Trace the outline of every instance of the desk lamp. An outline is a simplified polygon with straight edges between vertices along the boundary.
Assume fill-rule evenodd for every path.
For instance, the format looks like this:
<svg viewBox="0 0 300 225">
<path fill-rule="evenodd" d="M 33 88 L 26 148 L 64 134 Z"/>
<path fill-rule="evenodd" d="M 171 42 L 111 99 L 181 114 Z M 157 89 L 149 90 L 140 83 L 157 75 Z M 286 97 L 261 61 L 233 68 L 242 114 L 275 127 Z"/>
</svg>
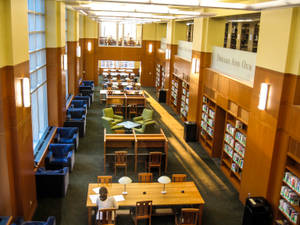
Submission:
<svg viewBox="0 0 300 225">
<path fill-rule="evenodd" d="M 126 176 L 124 176 L 120 178 L 118 182 L 121 184 L 124 184 L 124 191 L 122 193 L 123 195 L 127 195 L 126 186 L 126 184 L 128 184 L 132 182 L 132 179 Z"/>
<path fill-rule="evenodd" d="M 161 192 L 162 194 L 166 194 L 165 185 L 166 184 L 170 183 L 171 181 L 169 177 L 165 176 L 162 176 L 158 178 L 158 182 L 164 184 L 163 189 Z"/>
</svg>

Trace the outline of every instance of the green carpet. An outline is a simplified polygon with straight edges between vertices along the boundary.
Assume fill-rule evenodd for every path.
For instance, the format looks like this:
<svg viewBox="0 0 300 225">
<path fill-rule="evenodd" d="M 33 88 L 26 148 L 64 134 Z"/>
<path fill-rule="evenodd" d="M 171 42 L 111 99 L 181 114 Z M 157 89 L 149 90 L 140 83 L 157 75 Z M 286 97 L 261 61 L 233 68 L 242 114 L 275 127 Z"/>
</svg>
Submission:
<svg viewBox="0 0 300 225">
<path fill-rule="evenodd" d="M 74 171 L 70 175 L 70 183 L 66 198 L 47 198 L 39 199 L 37 210 L 33 219 L 36 220 L 45 220 L 49 216 L 56 216 L 57 221 L 57 225 L 80 225 L 87 224 L 87 213 L 86 202 L 88 183 L 95 182 L 98 175 L 103 175 L 103 127 L 101 123 L 102 110 L 105 105 L 99 103 L 99 92 L 95 91 L 95 101 L 88 111 L 87 118 L 87 132 L 85 137 L 80 139 L 80 144 L 76 156 Z M 206 153 L 198 143 L 190 143 L 190 145 L 202 159 L 198 166 L 209 167 L 213 173 L 195 174 L 189 174 L 189 163 L 179 155 L 169 145 L 168 170 L 167 176 L 173 173 L 185 173 L 189 175 L 187 179 L 197 181 L 199 190 L 206 203 L 204 207 L 203 218 L 203 225 L 240 225 L 242 217 L 243 207 L 238 198 L 238 194 L 222 173 L 217 165 Z M 174 224 L 174 217 L 153 217 L 152 224 L 163 225 Z M 168 137 L 172 136 L 172 132 L 167 130 L 164 124 L 160 123 L 159 117 L 156 113 L 156 119 Z M 124 217 L 119 219 L 118 224 L 134 224 L 130 218 Z M 128 175 L 135 181 L 137 181 L 137 176 L 132 169 L 128 169 Z M 120 170 L 114 178 L 113 182 L 117 182 L 120 177 L 124 175 L 124 172 Z M 176 114 L 165 104 L 162 105 L 177 119 L 180 120 Z M 114 175 L 112 167 L 107 166 L 107 175 Z M 146 89 L 154 98 L 154 88 Z M 158 173 L 154 173 L 154 180 L 156 181 L 158 177 Z M 206 184 L 214 182 L 212 186 Z M 205 166 L 200 164 L 204 162 Z"/>
</svg>

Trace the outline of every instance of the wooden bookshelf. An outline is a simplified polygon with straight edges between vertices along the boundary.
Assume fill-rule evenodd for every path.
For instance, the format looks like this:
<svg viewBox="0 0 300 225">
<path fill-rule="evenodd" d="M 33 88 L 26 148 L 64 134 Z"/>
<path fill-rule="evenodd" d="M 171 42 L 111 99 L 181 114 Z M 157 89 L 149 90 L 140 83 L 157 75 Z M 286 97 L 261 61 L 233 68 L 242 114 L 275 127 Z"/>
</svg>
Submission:
<svg viewBox="0 0 300 225">
<path fill-rule="evenodd" d="M 251 22 L 227 22 L 225 25 L 224 43 L 223 46 L 225 48 L 229 48 L 241 50 L 246 51 L 257 52 L 258 39 L 259 35 L 259 21 L 253 21 Z"/>
<path fill-rule="evenodd" d="M 293 224 L 298 225 L 300 224 L 299 213 L 300 215 L 300 206 L 299 208 L 300 200 L 300 153 L 299 149 L 295 149 L 290 146 L 288 150 L 284 175 L 280 192 L 280 198 L 278 208 L 278 220 L 284 221 L 288 221 L 289 224 Z"/>
<path fill-rule="evenodd" d="M 187 120 L 187 117 L 189 109 L 189 84 L 187 82 L 183 81 L 182 82 L 182 88 L 181 101 L 180 112 L 180 116 L 184 122 L 185 121 Z"/>
<path fill-rule="evenodd" d="M 162 82 L 161 74 L 162 76 L 161 71 L 161 66 L 160 64 L 156 64 L 156 80 L 155 84 L 156 90 L 157 92 L 161 87 L 161 80 Z"/>
<path fill-rule="evenodd" d="M 160 70 L 161 68 L 161 89 L 164 89 L 165 87 L 165 79 L 166 81 L 165 72 L 165 67 L 161 65 Z"/>
<path fill-rule="evenodd" d="M 237 190 L 241 189 L 240 188 L 240 182 L 242 177 L 242 173 L 246 148 L 247 129 L 247 125 L 242 118 L 240 118 L 236 115 L 235 115 L 230 111 L 226 113 L 223 147 L 221 159 L 221 168 L 224 173 L 232 183 Z M 232 104 L 231 109 L 232 111 L 237 110 L 236 112 L 240 109 L 237 105 L 234 109 Z"/>
<path fill-rule="evenodd" d="M 202 108 L 201 121 L 200 136 L 200 140 L 204 149 L 208 152 L 211 157 L 220 157 L 221 155 L 221 150 L 223 135 L 224 127 L 225 111 L 216 105 L 215 101 L 211 99 L 207 96 L 203 94 L 202 101 Z"/>
<path fill-rule="evenodd" d="M 171 86 L 171 93 L 170 100 L 171 106 L 176 113 L 179 113 L 180 104 L 179 103 L 181 99 L 182 85 L 181 81 L 178 77 L 173 75 L 172 77 Z"/>
</svg>

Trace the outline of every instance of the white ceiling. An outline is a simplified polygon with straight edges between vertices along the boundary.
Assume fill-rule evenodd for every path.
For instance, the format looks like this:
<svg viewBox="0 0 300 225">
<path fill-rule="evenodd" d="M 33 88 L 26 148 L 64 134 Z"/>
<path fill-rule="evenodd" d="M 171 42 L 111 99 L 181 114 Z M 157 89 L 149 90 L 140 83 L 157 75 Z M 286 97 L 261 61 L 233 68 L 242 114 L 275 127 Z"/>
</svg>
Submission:
<svg viewBox="0 0 300 225">
<path fill-rule="evenodd" d="M 196 17 L 203 17 L 214 16 L 217 14 L 205 13 L 203 9 L 206 8 L 213 8 L 234 9 L 254 11 L 259 11 L 272 8 L 289 7 L 300 6 L 300 0 L 272 0 L 268 1 L 262 0 L 189 0 L 92 0 L 88 1 L 68 0 L 61 0 L 71 7 L 92 18 L 99 21 L 126 21 L 138 23 L 157 22 L 163 22 L 172 19 L 179 20 L 192 19 Z"/>
</svg>

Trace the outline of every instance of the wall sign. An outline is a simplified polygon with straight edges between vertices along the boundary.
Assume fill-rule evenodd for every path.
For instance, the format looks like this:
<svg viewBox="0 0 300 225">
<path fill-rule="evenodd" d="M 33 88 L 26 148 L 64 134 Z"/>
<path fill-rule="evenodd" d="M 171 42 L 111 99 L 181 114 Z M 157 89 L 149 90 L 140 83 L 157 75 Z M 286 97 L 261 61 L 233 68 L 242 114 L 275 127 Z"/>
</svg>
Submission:
<svg viewBox="0 0 300 225">
<path fill-rule="evenodd" d="M 249 52 L 232 49 L 217 47 L 213 47 L 212 62 L 211 68 L 237 81 L 249 86 L 253 87 L 255 73 L 256 61 L 256 53 Z"/>
</svg>

